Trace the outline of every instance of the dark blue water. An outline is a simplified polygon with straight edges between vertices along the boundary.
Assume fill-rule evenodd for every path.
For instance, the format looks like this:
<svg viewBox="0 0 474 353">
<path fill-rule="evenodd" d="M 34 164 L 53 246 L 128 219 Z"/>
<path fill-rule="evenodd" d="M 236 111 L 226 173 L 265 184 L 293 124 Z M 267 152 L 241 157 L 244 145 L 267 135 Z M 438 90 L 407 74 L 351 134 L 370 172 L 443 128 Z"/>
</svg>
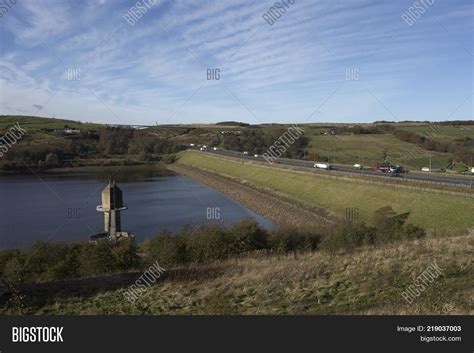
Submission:
<svg viewBox="0 0 474 353">
<path fill-rule="evenodd" d="M 59 241 L 88 240 L 91 234 L 103 232 L 103 215 L 96 211 L 96 205 L 100 204 L 100 196 L 105 184 L 103 176 L 76 174 L 63 174 L 59 175 L 28 175 L 0 177 L 0 248 L 25 247 L 37 240 Z M 122 230 L 132 232 L 139 243 L 161 230 L 168 229 L 174 232 L 186 224 L 220 223 L 228 226 L 242 219 L 253 218 L 266 229 L 274 227 L 272 223 L 229 198 L 223 194 L 185 176 L 152 176 L 148 175 L 139 178 L 135 175 L 133 179 L 118 177 L 117 183 L 123 192 L 124 201 L 129 210 L 122 212 Z"/>
</svg>

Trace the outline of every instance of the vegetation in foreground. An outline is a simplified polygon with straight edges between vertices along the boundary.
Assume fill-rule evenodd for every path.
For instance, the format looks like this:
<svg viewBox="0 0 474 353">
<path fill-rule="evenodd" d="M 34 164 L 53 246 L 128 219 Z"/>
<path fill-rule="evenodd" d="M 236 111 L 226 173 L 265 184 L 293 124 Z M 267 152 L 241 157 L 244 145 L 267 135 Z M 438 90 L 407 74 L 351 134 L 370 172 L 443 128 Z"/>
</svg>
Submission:
<svg viewBox="0 0 474 353">
<path fill-rule="evenodd" d="M 389 205 L 399 213 L 410 213 L 410 222 L 426 229 L 429 233 L 442 232 L 450 234 L 474 227 L 474 219 L 472 215 L 474 208 L 474 200 L 461 197 L 394 188 L 389 186 L 366 184 L 344 180 L 334 180 L 285 170 L 271 169 L 242 162 L 237 160 L 223 159 L 190 151 L 180 154 L 178 162 L 190 166 L 204 169 L 217 174 L 233 177 L 238 180 L 243 180 L 258 187 L 275 191 L 316 208 L 323 208 L 343 218 L 347 208 L 357 208 L 361 220 L 370 222 L 373 212 L 382 207 Z"/>
<path fill-rule="evenodd" d="M 474 292 L 471 251 L 474 241 L 472 234 L 451 237 L 427 238 L 344 248 L 311 251 L 304 242 L 297 241 L 305 250 L 286 252 L 264 250 L 247 252 L 216 261 L 198 262 L 176 267 L 164 266 L 166 270 L 163 276 L 133 303 L 127 301 L 123 295 L 142 273 L 138 272 L 34 284 L 10 296 L 10 300 L 2 305 L 2 313 L 56 314 L 295 314 L 472 314 L 472 299 Z M 400 295 L 434 261 L 442 270 L 443 274 L 432 283 L 409 305 Z M 244 223 L 236 227 L 251 230 L 253 226 Z M 151 246 L 157 249 L 163 243 L 159 241 Z M 256 239 L 262 239 L 257 233 L 250 231 Z"/>
<path fill-rule="evenodd" d="M 426 235 L 423 230 L 406 222 L 407 215 L 397 215 L 390 207 L 379 209 L 374 215 L 375 226 L 350 222 L 333 227 L 279 229 L 268 232 L 253 221 L 243 221 L 228 228 L 214 224 L 197 227 L 184 227 L 176 236 L 163 231 L 139 248 L 130 240 L 113 243 L 103 241 L 95 243 L 53 244 L 38 242 L 28 250 L 0 250 L 0 271 L 3 288 L 1 298 L 1 305 L 6 312 L 35 307 L 41 294 L 33 293 L 29 298 L 25 297 L 25 287 L 60 280 L 66 280 L 142 270 L 147 266 L 156 262 L 168 269 L 220 261 L 256 252 L 261 252 L 285 255 L 292 252 L 296 256 L 301 253 L 319 251 L 327 253 L 350 252 L 365 245 L 375 247 L 399 241 L 419 239 Z"/>
</svg>

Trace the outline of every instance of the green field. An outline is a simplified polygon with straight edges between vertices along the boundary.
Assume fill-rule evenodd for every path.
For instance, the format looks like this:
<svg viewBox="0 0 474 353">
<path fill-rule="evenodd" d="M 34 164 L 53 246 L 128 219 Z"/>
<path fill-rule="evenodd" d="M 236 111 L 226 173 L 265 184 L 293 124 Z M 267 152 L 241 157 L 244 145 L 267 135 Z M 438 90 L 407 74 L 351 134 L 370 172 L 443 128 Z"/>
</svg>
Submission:
<svg viewBox="0 0 474 353">
<path fill-rule="evenodd" d="M 429 152 L 417 147 L 411 143 L 405 142 L 400 140 L 390 133 L 382 134 L 346 135 L 320 135 L 319 132 L 312 129 L 305 130 L 306 134 L 311 139 L 308 151 L 309 154 L 308 159 L 313 159 L 313 153 L 328 160 L 333 163 L 348 164 L 362 163 L 365 166 L 371 166 L 376 163 L 380 163 L 386 160 L 394 164 L 400 164 L 418 170 L 429 165 Z M 451 160 L 451 155 L 433 152 L 431 154 L 432 164 L 432 168 L 446 168 Z"/>
<path fill-rule="evenodd" d="M 409 221 L 422 227 L 430 232 L 439 231 L 454 232 L 474 227 L 474 201 L 467 198 L 401 189 L 397 189 L 388 186 L 370 185 L 354 182 L 328 179 L 306 174 L 294 173 L 273 168 L 260 167 L 239 161 L 233 161 L 188 151 L 180 154 L 179 163 L 204 168 L 211 171 L 231 176 L 251 183 L 257 186 L 271 189 L 289 196 L 315 207 L 326 208 L 334 214 L 344 216 L 346 208 L 358 208 L 361 219 L 371 222 L 373 211 L 390 204 L 397 213 L 410 212 Z"/>
<path fill-rule="evenodd" d="M 474 125 L 445 126 L 437 125 L 434 129 L 433 126 L 425 125 L 414 125 L 412 126 L 404 126 L 399 128 L 400 130 L 404 130 L 412 132 L 417 133 L 426 137 L 441 141 L 448 142 L 458 138 L 469 137 L 474 140 Z"/>
</svg>

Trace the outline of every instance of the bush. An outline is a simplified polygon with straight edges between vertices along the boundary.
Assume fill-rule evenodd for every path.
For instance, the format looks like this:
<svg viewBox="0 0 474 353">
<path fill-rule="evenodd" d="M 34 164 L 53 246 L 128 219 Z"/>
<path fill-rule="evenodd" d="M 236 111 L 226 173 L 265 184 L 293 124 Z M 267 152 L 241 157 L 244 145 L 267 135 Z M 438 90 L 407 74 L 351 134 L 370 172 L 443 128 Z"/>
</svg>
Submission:
<svg viewBox="0 0 474 353">
<path fill-rule="evenodd" d="M 410 213 L 397 214 L 390 206 L 387 206 L 374 211 L 374 225 L 376 229 L 374 243 L 379 244 L 384 244 L 396 241 L 416 239 L 424 237 L 426 233 L 421 227 L 406 223 Z"/>
<path fill-rule="evenodd" d="M 10 261 L 15 258 L 18 258 L 20 255 L 20 251 L 15 249 L 0 249 L 0 277 L 4 276 L 4 272 L 6 264 Z"/>
<path fill-rule="evenodd" d="M 102 240 L 92 243 L 84 244 L 83 249 L 79 257 L 79 264 L 80 262 L 79 272 L 81 276 L 89 276 L 108 273 L 112 272 L 114 268 L 114 258 L 112 253 L 112 249 L 110 243 L 106 240 Z"/>
<path fill-rule="evenodd" d="M 145 246 L 147 255 L 146 256 L 146 262 L 151 265 L 158 260 L 161 266 L 169 267 L 184 264 L 189 261 L 186 250 L 186 243 L 185 238 L 182 234 L 173 236 L 169 231 L 163 231 L 147 242 Z"/>
<path fill-rule="evenodd" d="M 166 164 L 171 164 L 175 162 L 176 160 L 176 155 L 174 154 L 166 154 L 162 156 L 162 162 Z"/>
<path fill-rule="evenodd" d="M 24 264 L 23 268 L 25 280 L 30 281 L 44 281 L 56 279 L 51 271 L 53 267 L 57 265 L 66 255 L 67 251 L 67 245 L 62 244 L 39 242 L 34 243 L 32 247 L 24 253 Z"/>
<path fill-rule="evenodd" d="M 13 257 L 4 265 L 2 272 L 2 279 L 6 281 L 11 284 L 21 283 L 25 280 L 24 269 L 24 259 L 20 254 L 19 256 Z"/>
<path fill-rule="evenodd" d="M 207 262 L 226 258 L 233 252 L 231 251 L 232 245 L 232 239 L 228 234 L 223 227 L 213 224 L 208 225 L 204 225 L 193 230 L 186 239 L 186 249 L 190 262 Z"/>
<path fill-rule="evenodd" d="M 60 280 L 70 278 L 76 278 L 80 276 L 80 256 L 83 246 L 80 244 L 74 244 L 69 246 L 65 255 L 60 259 L 57 260 L 59 261 L 48 271 L 50 279 L 56 280 Z"/>
<path fill-rule="evenodd" d="M 425 230 L 420 227 L 417 226 L 412 224 L 406 224 L 403 229 L 403 238 L 409 240 L 419 239 L 423 238 L 427 235 L 426 234 Z"/>
<path fill-rule="evenodd" d="M 366 225 L 361 222 L 346 222 L 341 225 L 335 227 L 325 235 L 321 243 L 320 248 L 325 251 L 333 253 L 341 250 L 344 251 L 351 251 L 358 247 L 369 244 L 373 244 L 375 235 L 375 229 Z"/>
<path fill-rule="evenodd" d="M 277 252 L 284 253 L 291 252 L 317 249 L 320 242 L 323 236 L 324 228 L 318 229 L 301 229 L 288 227 L 286 228 L 281 228 L 271 231 L 268 237 L 269 248 Z"/>
<path fill-rule="evenodd" d="M 237 254 L 251 251 L 264 249 L 268 248 L 267 240 L 268 236 L 268 233 L 258 225 L 258 223 L 253 220 L 245 220 L 240 222 L 236 223 L 228 230 L 229 236 L 231 238 L 232 246 L 231 252 Z"/>
<path fill-rule="evenodd" d="M 114 244 L 111 248 L 112 253 L 113 257 L 113 271 L 126 271 L 130 269 L 133 269 L 138 267 L 140 263 L 140 259 L 138 255 L 138 249 L 133 239 L 124 239 Z"/>
</svg>

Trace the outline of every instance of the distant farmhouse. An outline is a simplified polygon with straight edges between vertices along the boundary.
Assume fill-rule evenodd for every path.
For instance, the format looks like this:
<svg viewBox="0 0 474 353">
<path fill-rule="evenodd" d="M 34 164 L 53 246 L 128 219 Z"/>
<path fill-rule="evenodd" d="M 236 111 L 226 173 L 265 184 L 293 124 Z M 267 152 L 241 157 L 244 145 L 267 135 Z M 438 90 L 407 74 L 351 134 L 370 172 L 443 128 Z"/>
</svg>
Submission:
<svg viewBox="0 0 474 353">
<path fill-rule="evenodd" d="M 70 135 L 73 134 L 78 134 L 82 131 L 79 129 L 72 128 L 70 127 L 66 126 L 62 129 L 57 129 L 45 128 L 41 128 L 42 131 L 51 132 L 59 134 L 61 134 L 61 133 Z"/>
<path fill-rule="evenodd" d="M 80 129 L 66 128 L 62 131 L 66 134 L 78 134 L 80 133 Z"/>
<path fill-rule="evenodd" d="M 225 131 L 220 131 L 220 134 L 225 135 L 241 135 L 242 131 L 238 130 L 223 130 Z"/>
</svg>

